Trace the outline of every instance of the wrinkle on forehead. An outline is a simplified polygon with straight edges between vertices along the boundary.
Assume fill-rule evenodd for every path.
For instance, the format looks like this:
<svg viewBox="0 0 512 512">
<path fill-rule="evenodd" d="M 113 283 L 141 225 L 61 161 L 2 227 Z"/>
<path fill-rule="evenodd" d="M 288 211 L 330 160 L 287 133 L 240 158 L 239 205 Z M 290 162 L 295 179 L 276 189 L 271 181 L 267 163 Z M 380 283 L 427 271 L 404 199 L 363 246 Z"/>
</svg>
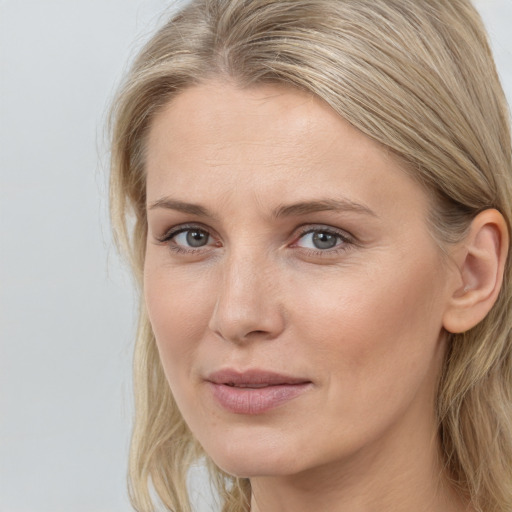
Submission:
<svg viewBox="0 0 512 512">
<path fill-rule="evenodd" d="M 289 87 L 269 85 L 246 89 L 237 88 L 232 85 L 212 82 L 187 89 L 174 99 L 155 119 L 149 135 L 147 160 L 148 180 L 148 201 L 153 202 L 174 190 L 184 190 L 192 194 L 197 191 L 216 202 L 224 202 L 244 191 L 255 203 L 262 204 L 272 195 L 282 203 L 305 201 L 334 195 L 326 194 L 326 183 L 334 184 L 338 193 L 350 201 L 366 205 L 377 213 L 371 202 L 379 202 L 385 190 L 392 195 L 397 170 L 403 175 L 407 174 L 394 155 L 352 126 L 324 102 L 311 94 Z M 374 171 L 384 169 L 386 174 Z M 241 204 L 249 204 L 243 198 Z M 393 203 L 389 207 L 399 207 Z"/>
</svg>

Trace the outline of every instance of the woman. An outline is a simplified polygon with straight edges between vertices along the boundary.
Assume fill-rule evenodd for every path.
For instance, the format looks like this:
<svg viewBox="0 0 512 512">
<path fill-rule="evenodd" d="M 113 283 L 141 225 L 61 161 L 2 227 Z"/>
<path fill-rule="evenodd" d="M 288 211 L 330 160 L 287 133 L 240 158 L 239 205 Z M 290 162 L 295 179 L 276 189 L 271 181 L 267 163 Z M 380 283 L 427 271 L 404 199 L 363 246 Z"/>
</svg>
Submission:
<svg viewBox="0 0 512 512">
<path fill-rule="evenodd" d="M 152 510 L 150 485 L 168 510 L 189 511 L 186 487 L 187 468 L 204 455 L 225 511 L 467 511 L 504 512 L 512 509 L 510 296 L 511 272 L 509 248 L 512 162 L 508 112 L 481 21 L 468 0 L 250 0 L 196 0 L 182 10 L 149 41 L 131 70 L 113 108 L 112 213 L 116 233 L 130 255 L 143 294 L 135 362 L 137 411 L 130 466 L 132 498 L 136 510 Z"/>
</svg>

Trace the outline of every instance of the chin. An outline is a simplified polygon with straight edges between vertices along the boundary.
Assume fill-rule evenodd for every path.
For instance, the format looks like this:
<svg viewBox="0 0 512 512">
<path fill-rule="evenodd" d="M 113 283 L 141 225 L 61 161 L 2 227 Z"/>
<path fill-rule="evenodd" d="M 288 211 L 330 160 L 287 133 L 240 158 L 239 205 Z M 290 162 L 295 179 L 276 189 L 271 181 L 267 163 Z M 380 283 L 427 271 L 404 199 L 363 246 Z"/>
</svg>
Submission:
<svg viewBox="0 0 512 512">
<path fill-rule="evenodd" d="M 251 457 L 251 454 L 244 454 L 243 458 L 239 453 L 232 457 L 228 456 L 219 456 L 212 459 L 218 467 L 228 474 L 240 478 L 248 478 L 278 476 L 286 476 L 296 474 L 302 472 L 296 461 L 289 460 L 285 457 L 280 458 L 258 457 Z"/>
<path fill-rule="evenodd" d="M 249 478 L 261 476 L 284 476 L 298 473 L 306 469 L 308 465 L 304 453 L 304 447 L 295 446 L 289 435 L 284 439 L 273 436 L 271 432 L 264 432 L 259 435 L 247 432 L 239 436 L 233 435 L 227 435 L 221 439 L 211 440 L 203 445 L 206 452 L 217 466 L 230 475 L 243 478 Z"/>
</svg>

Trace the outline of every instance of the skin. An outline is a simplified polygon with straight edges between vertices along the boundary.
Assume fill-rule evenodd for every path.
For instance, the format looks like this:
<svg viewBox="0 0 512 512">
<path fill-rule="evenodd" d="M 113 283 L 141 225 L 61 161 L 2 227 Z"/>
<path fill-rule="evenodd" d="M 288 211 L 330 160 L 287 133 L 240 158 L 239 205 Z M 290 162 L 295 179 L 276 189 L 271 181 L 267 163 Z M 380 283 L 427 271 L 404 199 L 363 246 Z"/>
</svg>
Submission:
<svg viewBox="0 0 512 512">
<path fill-rule="evenodd" d="M 459 268 L 446 262 L 426 223 L 430 204 L 422 188 L 408 176 L 396 158 L 347 123 L 324 104 L 306 93 L 274 85 L 242 90 L 229 83 L 211 82 L 185 90 L 158 115 L 151 126 L 147 148 L 148 237 L 144 276 L 145 300 L 166 376 L 183 417 L 207 453 L 224 471 L 252 479 L 252 511 L 435 511 L 444 512 L 468 510 L 444 483 L 439 457 L 434 410 L 435 393 L 445 349 L 443 322 L 455 286 L 461 286 Z M 263 369 L 307 379 L 312 384 L 298 398 L 258 415 L 235 414 L 222 408 L 213 398 L 205 379 L 210 373 L 224 368 Z M 282 209 L 290 205 L 329 200 L 343 201 L 340 208 L 315 211 L 313 207 Z M 189 247 L 186 232 L 173 236 L 174 229 L 201 230 L 205 246 Z M 330 249 L 316 247 L 313 237 L 328 232 L 336 244 Z"/>
</svg>

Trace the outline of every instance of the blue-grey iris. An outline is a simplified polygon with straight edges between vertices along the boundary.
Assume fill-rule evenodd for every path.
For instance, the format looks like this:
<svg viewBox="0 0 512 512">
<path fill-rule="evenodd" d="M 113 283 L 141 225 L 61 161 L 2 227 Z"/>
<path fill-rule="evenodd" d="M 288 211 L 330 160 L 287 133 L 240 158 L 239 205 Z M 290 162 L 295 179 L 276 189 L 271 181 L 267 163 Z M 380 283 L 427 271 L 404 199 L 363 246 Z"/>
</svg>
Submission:
<svg viewBox="0 0 512 512">
<path fill-rule="evenodd" d="M 189 230 L 186 235 L 186 239 L 187 243 L 190 247 L 200 247 L 205 246 L 208 242 L 209 237 L 208 233 L 203 231 L 197 230 Z"/>
<path fill-rule="evenodd" d="M 338 238 L 337 236 L 326 232 L 315 232 L 312 237 L 312 241 L 314 245 L 317 249 L 330 249 L 336 246 Z"/>
</svg>

